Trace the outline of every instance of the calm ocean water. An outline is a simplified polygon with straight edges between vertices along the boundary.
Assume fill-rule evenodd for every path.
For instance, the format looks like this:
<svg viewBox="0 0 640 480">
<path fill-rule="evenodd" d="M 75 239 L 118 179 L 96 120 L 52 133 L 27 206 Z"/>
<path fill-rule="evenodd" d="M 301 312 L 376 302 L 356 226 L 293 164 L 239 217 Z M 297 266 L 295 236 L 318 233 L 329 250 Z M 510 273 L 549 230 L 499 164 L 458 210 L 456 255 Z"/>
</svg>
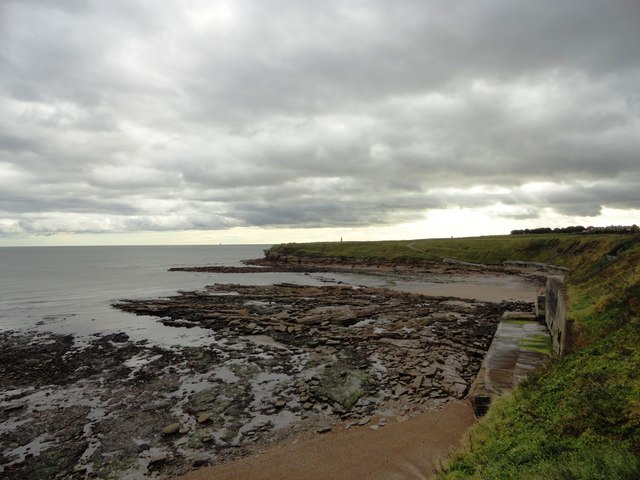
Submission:
<svg viewBox="0 0 640 480">
<path fill-rule="evenodd" d="M 145 246 L 81 247 L 12 247 L 0 248 L 0 330 L 26 330 L 74 334 L 79 342 L 92 335 L 124 331 L 134 340 L 146 339 L 162 345 L 196 345 L 211 342 L 211 331 L 195 328 L 189 329 L 164 326 L 152 317 L 140 317 L 122 312 L 110 307 L 114 301 L 127 298 L 151 298 L 174 294 L 180 290 L 195 290 L 214 283 L 269 284 L 281 282 L 320 285 L 322 275 L 310 276 L 292 273 L 221 274 L 186 272 L 167 272 L 168 268 L 178 266 L 211 265 L 241 265 L 241 260 L 261 257 L 267 245 L 221 246 Z M 380 284 L 383 280 L 358 276 L 330 275 L 337 280 L 352 283 Z"/>
</svg>

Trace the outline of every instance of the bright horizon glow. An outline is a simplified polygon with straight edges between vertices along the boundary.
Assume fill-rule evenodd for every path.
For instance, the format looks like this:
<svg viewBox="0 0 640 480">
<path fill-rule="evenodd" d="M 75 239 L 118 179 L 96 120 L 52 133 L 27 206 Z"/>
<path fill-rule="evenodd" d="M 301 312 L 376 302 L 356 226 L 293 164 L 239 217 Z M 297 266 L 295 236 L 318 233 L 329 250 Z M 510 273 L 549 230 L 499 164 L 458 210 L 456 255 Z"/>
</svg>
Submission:
<svg viewBox="0 0 640 480">
<path fill-rule="evenodd" d="M 514 219 L 503 216 L 512 213 L 509 206 L 496 205 L 480 209 L 448 209 L 432 210 L 420 221 L 394 225 L 348 228 L 277 228 L 237 227 L 226 230 L 203 230 L 85 234 L 64 234 L 33 236 L 0 237 L 0 246 L 105 246 L 202 245 L 264 245 L 295 242 L 300 243 L 323 242 L 356 241 L 405 240 L 457 237 L 475 237 L 493 235 L 508 235 L 511 230 L 542 227 L 565 227 L 570 225 L 597 226 L 640 224 L 640 210 L 603 209 L 602 214 L 596 217 L 571 217 L 558 214 L 550 209 L 543 210 L 541 217 L 534 221 L 527 219 Z"/>
</svg>

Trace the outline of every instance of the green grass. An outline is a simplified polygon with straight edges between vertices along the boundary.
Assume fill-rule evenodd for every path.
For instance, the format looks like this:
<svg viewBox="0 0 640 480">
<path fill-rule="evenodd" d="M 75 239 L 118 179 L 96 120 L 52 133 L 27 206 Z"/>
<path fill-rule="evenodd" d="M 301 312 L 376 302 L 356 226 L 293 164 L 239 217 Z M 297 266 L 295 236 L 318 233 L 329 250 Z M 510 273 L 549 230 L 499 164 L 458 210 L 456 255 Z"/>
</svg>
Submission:
<svg viewBox="0 0 640 480">
<path fill-rule="evenodd" d="M 439 479 L 503 479 L 512 478 L 537 479 L 640 479 L 640 352 L 638 346 L 639 333 L 636 325 L 628 325 L 619 330 L 533 374 L 510 395 L 502 399 L 492 406 L 487 417 L 471 430 L 465 449 L 458 453 Z"/>
<path fill-rule="evenodd" d="M 636 244 L 637 235 L 578 235 L 566 234 L 560 235 L 547 234 L 543 235 L 490 236 L 447 239 L 435 239 L 403 241 L 354 242 L 292 243 L 274 246 L 272 250 L 281 254 L 317 257 L 335 257 L 345 259 L 368 259 L 416 261 L 441 261 L 444 257 L 469 262 L 491 264 L 498 264 L 508 260 L 532 261 L 552 264 L 569 268 L 575 271 L 579 277 L 589 277 L 610 264 L 606 259 L 606 254 L 612 254 Z M 584 263 L 584 258 L 597 258 L 597 262 Z"/>
<path fill-rule="evenodd" d="M 543 235 L 488 237 L 407 241 L 288 244 L 275 247 L 282 254 L 412 262 L 437 261 L 444 257 L 477 263 L 498 264 L 506 260 L 522 260 L 554 264 L 572 269 L 568 278 L 569 316 L 575 321 L 579 334 L 573 352 L 533 373 L 511 394 L 494 403 L 486 417 L 470 430 L 465 447 L 453 455 L 449 464 L 438 476 L 438 480 L 479 479 L 563 479 L 640 479 L 640 237 L 632 235 L 590 235 L 551 234 Z M 530 348 L 548 348 L 541 342 L 532 342 Z"/>
</svg>

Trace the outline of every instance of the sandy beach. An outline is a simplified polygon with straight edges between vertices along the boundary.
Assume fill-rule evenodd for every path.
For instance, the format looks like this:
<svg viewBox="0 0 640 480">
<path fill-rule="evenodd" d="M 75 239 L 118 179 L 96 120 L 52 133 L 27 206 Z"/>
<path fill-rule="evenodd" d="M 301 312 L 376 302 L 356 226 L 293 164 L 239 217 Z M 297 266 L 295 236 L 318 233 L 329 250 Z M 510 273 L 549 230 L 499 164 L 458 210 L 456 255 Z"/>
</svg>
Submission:
<svg viewBox="0 0 640 480">
<path fill-rule="evenodd" d="M 465 401 L 455 401 L 434 412 L 425 413 L 399 423 L 393 419 L 385 428 L 373 430 L 367 425 L 347 430 L 339 429 L 320 435 L 309 436 L 277 444 L 262 453 L 238 461 L 199 470 L 178 478 L 185 480 L 335 480 L 343 479 L 360 480 L 415 480 L 428 479 L 440 460 L 445 459 L 450 450 L 458 445 L 464 433 L 474 422 L 473 408 Z"/>
</svg>

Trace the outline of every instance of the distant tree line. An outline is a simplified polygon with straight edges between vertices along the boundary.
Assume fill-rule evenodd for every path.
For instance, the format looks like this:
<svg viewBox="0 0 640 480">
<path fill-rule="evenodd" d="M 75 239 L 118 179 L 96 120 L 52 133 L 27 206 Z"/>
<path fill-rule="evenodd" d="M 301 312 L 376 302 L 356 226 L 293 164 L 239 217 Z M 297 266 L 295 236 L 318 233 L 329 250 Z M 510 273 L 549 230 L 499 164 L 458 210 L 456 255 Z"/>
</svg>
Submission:
<svg viewBox="0 0 640 480">
<path fill-rule="evenodd" d="M 526 234 L 537 234 L 560 233 L 573 233 L 590 234 L 613 233 L 619 234 L 636 233 L 640 233 L 640 228 L 635 224 L 631 226 L 617 226 L 597 227 L 591 226 L 587 227 L 581 226 L 572 226 L 561 228 L 555 228 L 545 227 L 530 229 L 512 230 L 511 235 Z"/>
</svg>

